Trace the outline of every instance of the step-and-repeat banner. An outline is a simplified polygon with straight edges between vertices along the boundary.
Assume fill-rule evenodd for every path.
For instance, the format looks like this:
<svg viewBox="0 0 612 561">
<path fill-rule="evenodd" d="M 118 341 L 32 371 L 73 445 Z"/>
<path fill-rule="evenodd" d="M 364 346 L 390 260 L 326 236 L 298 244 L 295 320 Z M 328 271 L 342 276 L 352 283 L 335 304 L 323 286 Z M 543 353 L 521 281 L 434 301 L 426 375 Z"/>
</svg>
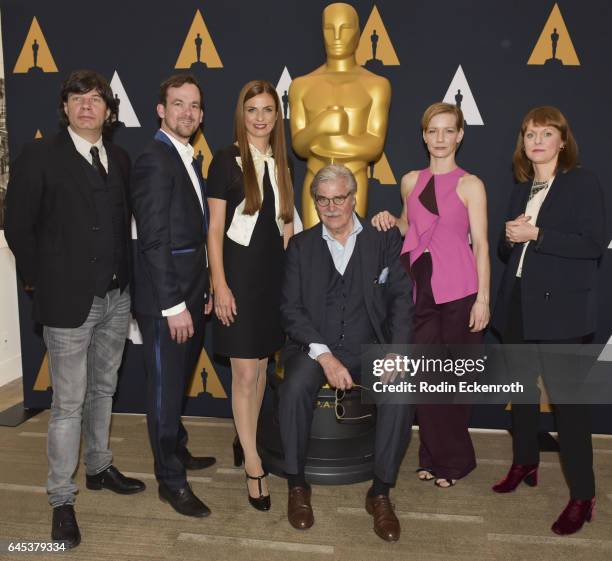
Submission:
<svg viewBox="0 0 612 561">
<path fill-rule="evenodd" d="M 1 38 L 1 26 L 0 29 L 0 230 L 4 226 L 4 203 L 8 181 L 9 162 L 8 139 L 8 134 L 6 126 L 5 80 L 4 73 L 3 52 Z"/>
<path fill-rule="evenodd" d="M 612 6 L 608 0 L 569 1 L 531 0 L 409 2 L 356 0 L 352 3 L 359 14 L 362 32 L 357 54 L 358 63 L 391 81 L 392 95 L 388 135 L 382 157 L 370 166 L 369 215 L 383 209 L 400 213 L 399 181 L 406 171 L 426 167 L 427 159 L 420 135 L 420 115 L 431 102 L 442 100 L 461 105 L 468 126 L 458 158 L 460 165 L 481 178 L 487 186 L 491 248 L 495 248 L 513 183 L 511 159 L 521 119 L 528 109 L 541 104 L 557 105 L 568 117 L 578 141 L 583 165 L 597 172 L 605 189 L 607 209 L 612 209 L 611 110 L 612 72 L 607 38 L 612 24 Z M 57 132 L 60 83 L 72 69 L 92 68 L 107 76 L 118 101 L 120 126 L 113 139 L 134 157 L 157 130 L 155 107 L 160 83 L 172 73 L 189 71 L 201 82 L 205 96 L 205 123 L 193 142 L 205 176 L 214 151 L 232 142 L 233 109 L 242 84 L 260 77 L 277 85 L 288 130 L 289 109 L 287 92 L 293 78 L 310 72 L 325 61 L 320 15 L 328 2 L 313 0 L 206 1 L 112 0 L 88 5 L 79 0 L 9 0 L 1 1 L 10 153 L 13 159 L 25 143 Z M 187 414 L 231 416 L 229 363 L 213 354 L 209 327 L 205 347 L 188 390 Z M 47 407 L 50 402 L 50 385 L 41 329 L 32 322 L 30 298 L 22 291 L 19 296 L 25 401 L 26 407 Z M 127 344 L 115 406 L 117 411 L 144 411 L 145 379 L 139 334 L 134 324 Z M 608 340 L 612 331 L 612 258 L 602 261 L 599 342 Z M 504 410 L 489 407 L 476 412 L 473 425 L 496 427 L 506 425 Z M 293 155 L 296 172 L 296 204 L 300 209 L 305 163 Z M 493 254 L 493 299 L 503 266 Z M 612 431 L 602 412 L 596 411 L 596 429 Z"/>
</svg>

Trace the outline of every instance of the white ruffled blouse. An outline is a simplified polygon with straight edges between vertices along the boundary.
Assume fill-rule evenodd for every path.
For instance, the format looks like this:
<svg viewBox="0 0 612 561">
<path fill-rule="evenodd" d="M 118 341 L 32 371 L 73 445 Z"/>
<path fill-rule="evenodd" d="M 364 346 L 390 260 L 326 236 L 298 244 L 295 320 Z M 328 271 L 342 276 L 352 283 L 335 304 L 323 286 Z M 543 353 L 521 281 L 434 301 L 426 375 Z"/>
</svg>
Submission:
<svg viewBox="0 0 612 561">
<path fill-rule="evenodd" d="M 265 173 L 265 166 L 268 165 L 268 173 L 275 200 L 275 212 L 276 220 L 279 231 L 279 235 L 283 236 L 285 223 L 280 216 L 280 197 L 276 174 L 276 166 L 270 146 L 264 155 L 255 146 L 249 144 L 256 174 L 257 182 L 259 187 L 262 201 L 264 196 L 263 187 L 263 180 Z M 246 198 L 236 207 L 227 235 L 233 241 L 244 246 L 248 246 L 250 242 L 259 214 L 258 210 L 252 215 L 244 214 Z M 242 164 L 240 156 L 236 156 L 236 162 L 242 171 Z"/>
</svg>

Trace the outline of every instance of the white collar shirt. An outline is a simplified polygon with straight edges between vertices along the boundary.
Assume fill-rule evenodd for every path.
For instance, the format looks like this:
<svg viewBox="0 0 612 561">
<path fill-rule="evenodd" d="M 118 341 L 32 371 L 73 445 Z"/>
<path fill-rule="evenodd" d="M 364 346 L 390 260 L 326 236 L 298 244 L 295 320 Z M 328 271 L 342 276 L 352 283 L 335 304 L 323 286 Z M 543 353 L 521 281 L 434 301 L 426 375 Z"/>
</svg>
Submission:
<svg viewBox="0 0 612 561">
<path fill-rule="evenodd" d="M 194 148 L 190 143 L 184 144 L 179 141 L 161 129 L 160 130 L 172 143 L 179 154 L 189 176 L 199 201 L 201 209 L 204 213 L 202 193 L 201 187 L 195 170 L 193 166 L 194 156 Z"/>
<path fill-rule="evenodd" d="M 98 148 L 100 160 L 108 174 L 108 158 L 106 150 L 103 143 L 102 137 L 101 135 L 95 143 L 91 143 L 79 135 L 69 126 L 67 127 L 68 132 L 78 153 L 87 160 L 90 165 L 93 165 L 91 150 L 94 146 Z"/>
<path fill-rule="evenodd" d="M 358 234 L 363 230 L 363 226 L 354 212 L 352 217 L 353 223 L 353 227 L 351 232 L 344 245 L 335 239 L 323 223 L 322 226 L 322 237 L 326 242 L 336 269 L 339 274 L 343 275 L 354 251 Z"/>
</svg>

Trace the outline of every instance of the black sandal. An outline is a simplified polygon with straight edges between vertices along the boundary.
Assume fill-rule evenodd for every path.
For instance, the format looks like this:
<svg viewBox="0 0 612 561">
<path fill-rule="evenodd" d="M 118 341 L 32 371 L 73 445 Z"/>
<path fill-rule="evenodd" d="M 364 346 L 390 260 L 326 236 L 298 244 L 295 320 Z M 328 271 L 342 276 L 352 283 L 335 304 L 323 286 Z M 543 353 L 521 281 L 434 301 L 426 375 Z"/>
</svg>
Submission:
<svg viewBox="0 0 612 561">
<path fill-rule="evenodd" d="M 456 485 L 457 481 L 458 480 L 452 479 L 443 478 L 439 478 L 433 483 L 438 487 L 444 489 L 449 488 L 455 485 Z M 443 481 L 449 484 L 447 485 L 442 485 L 439 483 L 443 482 Z"/>
<path fill-rule="evenodd" d="M 435 478 L 435 474 L 429 469 L 419 467 L 419 468 L 416 469 L 417 476 L 420 481 L 428 482 Z M 421 472 L 424 473 L 429 474 L 427 475 L 421 476 Z"/>
</svg>

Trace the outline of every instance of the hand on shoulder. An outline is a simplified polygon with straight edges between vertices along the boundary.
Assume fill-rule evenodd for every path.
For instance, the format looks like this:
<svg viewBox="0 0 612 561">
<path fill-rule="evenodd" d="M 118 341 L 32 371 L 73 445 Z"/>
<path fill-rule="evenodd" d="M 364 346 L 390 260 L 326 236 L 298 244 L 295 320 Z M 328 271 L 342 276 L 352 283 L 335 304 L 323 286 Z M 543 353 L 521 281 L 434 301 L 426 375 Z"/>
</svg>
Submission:
<svg viewBox="0 0 612 561">
<path fill-rule="evenodd" d="M 374 215 L 371 220 L 371 224 L 379 231 L 387 231 L 396 226 L 397 222 L 397 218 L 390 213 L 391 212 L 384 210 L 386 211 L 381 211 Z"/>
</svg>

